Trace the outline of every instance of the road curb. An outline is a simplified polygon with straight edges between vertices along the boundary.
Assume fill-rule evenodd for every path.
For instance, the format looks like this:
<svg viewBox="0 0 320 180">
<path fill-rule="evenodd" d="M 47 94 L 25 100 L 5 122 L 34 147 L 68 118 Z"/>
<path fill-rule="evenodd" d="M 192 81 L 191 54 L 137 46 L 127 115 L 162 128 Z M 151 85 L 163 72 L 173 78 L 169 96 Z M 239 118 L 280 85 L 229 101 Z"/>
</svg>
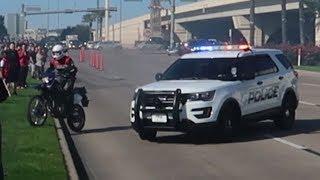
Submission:
<svg viewBox="0 0 320 180">
<path fill-rule="evenodd" d="M 295 70 L 299 73 L 304 74 L 308 74 L 313 75 L 320 76 L 320 72 L 311 71 L 303 70 Z"/>
<path fill-rule="evenodd" d="M 72 156 L 67 143 L 66 138 L 63 132 L 63 130 L 60 123 L 58 119 L 54 119 L 56 129 L 58 136 L 58 138 L 61 150 L 63 154 L 65 163 L 68 173 L 69 179 L 72 180 L 79 180 L 79 176 L 78 176 Z"/>
</svg>

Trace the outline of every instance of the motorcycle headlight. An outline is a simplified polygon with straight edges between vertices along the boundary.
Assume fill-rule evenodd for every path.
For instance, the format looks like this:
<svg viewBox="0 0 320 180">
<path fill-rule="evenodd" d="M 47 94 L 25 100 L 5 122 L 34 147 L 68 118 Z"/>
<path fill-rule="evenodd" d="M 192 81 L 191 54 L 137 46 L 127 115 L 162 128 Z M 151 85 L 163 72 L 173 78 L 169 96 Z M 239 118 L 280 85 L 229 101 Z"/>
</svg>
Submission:
<svg viewBox="0 0 320 180">
<path fill-rule="evenodd" d="M 190 101 L 209 101 L 213 100 L 215 93 L 215 91 L 209 91 L 207 92 L 193 93 L 188 95 L 187 100 Z"/>
<path fill-rule="evenodd" d="M 44 77 L 43 79 L 42 77 L 42 82 L 47 83 L 49 83 L 49 78 L 48 77 Z"/>
</svg>

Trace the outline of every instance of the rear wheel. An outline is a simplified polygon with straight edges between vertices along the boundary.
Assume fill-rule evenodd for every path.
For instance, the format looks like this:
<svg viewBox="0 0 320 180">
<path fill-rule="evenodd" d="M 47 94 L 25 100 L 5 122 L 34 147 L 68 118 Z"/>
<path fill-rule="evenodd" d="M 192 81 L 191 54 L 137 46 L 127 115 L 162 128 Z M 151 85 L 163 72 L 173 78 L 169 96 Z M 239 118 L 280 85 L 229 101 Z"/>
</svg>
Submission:
<svg viewBox="0 0 320 180">
<path fill-rule="evenodd" d="M 80 132 L 83 128 L 85 124 L 86 119 L 85 118 L 85 113 L 81 105 L 76 104 L 74 105 L 73 106 L 71 112 L 72 112 L 68 117 L 67 119 L 67 123 L 70 129 L 75 132 Z"/>
<path fill-rule="evenodd" d="M 290 95 L 286 95 L 282 104 L 281 110 L 280 113 L 279 118 L 277 118 L 274 122 L 276 126 L 277 127 L 284 130 L 288 130 L 292 129 L 293 126 L 295 121 L 295 109 L 296 111 L 295 105 L 296 101 L 295 97 L 289 94 Z"/>
<path fill-rule="evenodd" d="M 28 111 L 27 118 L 29 122 L 32 126 L 42 126 L 45 122 L 48 116 L 48 113 L 46 104 L 44 100 L 41 96 L 34 96 L 30 101 L 28 105 Z"/>
</svg>

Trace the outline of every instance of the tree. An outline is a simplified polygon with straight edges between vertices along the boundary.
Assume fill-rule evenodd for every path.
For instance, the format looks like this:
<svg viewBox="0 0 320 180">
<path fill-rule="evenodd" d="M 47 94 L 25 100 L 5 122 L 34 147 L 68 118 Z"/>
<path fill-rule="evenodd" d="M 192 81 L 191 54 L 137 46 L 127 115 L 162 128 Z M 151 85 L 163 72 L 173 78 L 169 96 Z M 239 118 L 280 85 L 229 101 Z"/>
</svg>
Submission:
<svg viewBox="0 0 320 180">
<path fill-rule="evenodd" d="M 99 26 L 98 28 L 100 32 L 100 38 L 102 35 L 102 26 L 103 18 L 105 15 L 105 11 L 98 11 L 94 12 L 83 15 L 82 20 L 82 22 L 90 24 L 89 25 L 90 29 L 92 29 L 93 22 L 96 22 L 98 19 L 98 26 Z"/>
<path fill-rule="evenodd" d="M 316 13 L 320 12 L 320 0 L 302 0 L 302 3 L 306 5 L 307 6 L 307 10 L 312 12 L 316 14 Z"/>
<path fill-rule="evenodd" d="M 303 44 L 304 44 L 304 24 L 305 20 L 304 13 L 309 13 L 313 14 L 312 18 L 312 22 L 313 20 L 314 24 L 317 24 L 316 21 L 317 18 L 315 17 L 319 17 L 320 7 L 320 0 L 301 0 L 299 6 L 299 19 L 300 19 L 299 23 L 300 33 L 300 43 Z M 304 4 L 307 8 L 305 10 L 303 6 Z"/>
<path fill-rule="evenodd" d="M 1 16 L 0 14 L 0 38 L 4 38 L 3 37 L 8 35 L 7 32 L 7 30 L 5 26 L 4 25 L 4 16 Z"/>
<path fill-rule="evenodd" d="M 61 39 L 65 39 L 66 35 L 78 35 L 79 42 L 80 41 L 84 42 L 85 41 L 89 41 L 90 39 L 90 35 L 91 31 L 89 26 L 82 25 L 78 25 L 74 27 L 68 27 L 62 31 L 61 35 Z"/>
<path fill-rule="evenodd" d="M 96 17 L 95 14 L 91 13 L 90 13 L 83 15 L 82 20 L 83 23 L 88 23 L 90 28 L 91 29 L 92 29 L 93 23 L 94 22 L 96 21 Z"/>
</svg>

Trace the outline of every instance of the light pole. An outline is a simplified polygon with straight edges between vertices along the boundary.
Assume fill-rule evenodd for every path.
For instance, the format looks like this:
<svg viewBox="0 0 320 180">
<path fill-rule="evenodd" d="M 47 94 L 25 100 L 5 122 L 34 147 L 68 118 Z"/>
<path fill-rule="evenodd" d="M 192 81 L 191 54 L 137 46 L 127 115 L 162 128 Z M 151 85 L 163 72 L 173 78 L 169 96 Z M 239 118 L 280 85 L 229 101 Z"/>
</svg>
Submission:
<svg viewBox="0 0 320 180">
<path fill-rule="evenodd" d="M 281 5 L 282 9 L 281 12 L 282 28 L 282 43 L 285 44 L 287 43 L 287 15 L 286 10 L 287 12 L 286 4 L 287 6 L 287 0 L 282 0 Z"/>
<path fill-rule="evenodd" d="M 299 3 L 299 23 L 300 39 L 300 44 L 303 45 L 304 45 L 305 42 L 304 37 L 304 25 L 305 21 L 304 12 L 303 7 L 304 9 L 304 5 L 302 1 L 303 0 L 300 0 Z"/>
<path fill-rule="evenodd" d="M 50 26 L 49 28 L 50 20 L 49 13 L 47 16 L 47 36 L 49 32 L 49 30 Z M 48 5 L 47 3 L 48 9 L 49 12 L 50 8 L 50 0 L 47 1 Z"/>
<path fill-rule="evenodd" d="M 176 0 L 172 0 L 170 1 L 171 5 L 171 23 L 170 27 L 171 25 L 170 32 L 170 49 L 173 49 L 174 45 L 174 40 L 175 24 L 175 14 L 176 4 Z"/>
<path fill-rule="evenodd" d="M 122 5 L 122 0 L 120 0 L 120 12 L 119 19 L 120 17 L 119 28 L 119 41 L 121 45 L 122 41 L 122 14 L 123 16 L 122 12 L 123 14 L 122 10 L 123 6 L 122 8 L 123 3 Z"/>
</svg>

